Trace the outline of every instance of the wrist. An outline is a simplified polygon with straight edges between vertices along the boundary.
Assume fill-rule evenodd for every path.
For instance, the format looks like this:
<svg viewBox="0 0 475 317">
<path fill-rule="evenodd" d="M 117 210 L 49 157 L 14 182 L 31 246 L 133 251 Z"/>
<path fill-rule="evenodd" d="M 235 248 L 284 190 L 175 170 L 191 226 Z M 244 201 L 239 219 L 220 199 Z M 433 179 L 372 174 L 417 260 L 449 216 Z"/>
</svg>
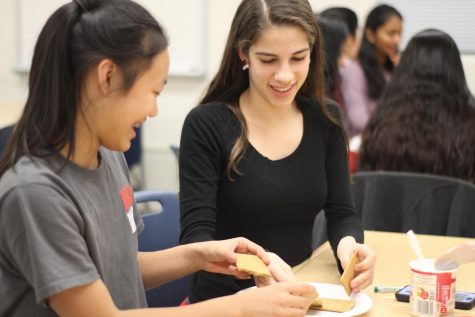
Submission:
<svg viewBox="0 0 475 317">
<path fill-rule="evenodd" d="M 339 259 L 341 260 L 342 258 L 343 257 L 352 250 L 357 243 L 354 237 L 352 236 L 344 236 L 339 242 L 337 248 L 337 254 Z"/>
<path fill-rule="evenodd" d="M 198 243 L 193 243 L 187 244 L 190 261 L 192 263 L 190 263 L 196 273 L 196 271 L 204 270 L 204 247 L 205 247 L 203 242 L 196 242 Z"/>
</svg>

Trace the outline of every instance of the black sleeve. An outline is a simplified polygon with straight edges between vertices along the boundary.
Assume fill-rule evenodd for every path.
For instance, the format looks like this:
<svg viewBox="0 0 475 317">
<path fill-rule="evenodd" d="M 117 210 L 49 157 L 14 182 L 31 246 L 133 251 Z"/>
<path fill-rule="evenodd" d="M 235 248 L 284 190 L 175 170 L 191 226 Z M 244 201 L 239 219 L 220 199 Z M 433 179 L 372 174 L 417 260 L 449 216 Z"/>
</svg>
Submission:
<svg viewBox="0 0 475 317">
<path fill-rule="evenodd" d="M 227 122 L 219 105 L 202 105 L 193 109 L 186 118 L 183 126 L 180 145 L 179 160 L 180 205 L 181 234 L 180 243 L 188 243 L 211 240 L 215 240 L 216 209 L 218 185 L 222 174 L 224 158 L 223 131 L 223 125 Z"/>
<path fill-rule="evenodd" d="M 329 240 L 335 255 L 339 241 L 346 236 L 353 236 L 357 242 L 363 243 L 364 239 L 364 235 L 360 217 L 355 211 L 351 194 L 347 150 L 343 134 L 343 130 L 339 127 L 332 123 L 328 122 L 327 131 L 327 145 L 326 170 L 328 189 L 327 198 L 324 209 L 327 220 L 327 228 Z M 333 112 L 338 110 L 332 109 Z"/>
</svg>

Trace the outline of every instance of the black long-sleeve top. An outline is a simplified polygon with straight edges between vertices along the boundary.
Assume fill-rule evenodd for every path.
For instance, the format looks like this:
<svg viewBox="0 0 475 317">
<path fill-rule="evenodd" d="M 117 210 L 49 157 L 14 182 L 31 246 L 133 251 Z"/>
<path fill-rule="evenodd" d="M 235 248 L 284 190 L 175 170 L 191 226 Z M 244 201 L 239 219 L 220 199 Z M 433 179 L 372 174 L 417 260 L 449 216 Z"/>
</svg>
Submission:
<svg viewBox="0 0 475 317">
<path fill-rule="evenodd" d="M 304 131 L 300 144 L 294 152 L 283 159 L 271 160 L 265 157 L 249 144 L 238 166 L 243 175 L 234 175 L 234 181 L 229 181 L 226 170 L 232 147 L 240 132 L 239 122 L 234 114 L 223 104 L 215 103 L 198 106 L 189 113 L 184 123 L 180 146 L 180 183 L 181 243 L 187 243 L 211 240 L 218 240 L 242 236 L 254 241 L 266 249 L 277 254 L 291 266 L 299 264 L 311 255 L 312 231 L 314 220 L 319 211 L 325 210 L 329 240 L 335 252 L 339 240 L 346 236 L 352 236 L 361 243 L 364 238 L 360 217 L 355 213 L 351 197 L 346 146 L 340 128 L 326 118 L 317 103 L 299 104 L 304 120 Z M 193 280 L 190 302 L 194 302 L 234 293 L 253 284 L 250 280 L 238 280 L 228 276 L 198 271 Z"/>
</svg>

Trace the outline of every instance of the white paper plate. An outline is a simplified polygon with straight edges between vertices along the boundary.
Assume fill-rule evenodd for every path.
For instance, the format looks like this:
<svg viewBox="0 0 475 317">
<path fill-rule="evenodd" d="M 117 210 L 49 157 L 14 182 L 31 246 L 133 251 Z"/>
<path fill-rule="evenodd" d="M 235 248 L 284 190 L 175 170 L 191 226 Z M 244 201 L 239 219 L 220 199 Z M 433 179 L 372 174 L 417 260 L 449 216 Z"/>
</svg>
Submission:
<svg viewBox="0 0 475 317">
<path fill-rule="evenodd" d="M 341 299 L 350 299 L 356 302 L 356 303 L 352 310 L 343 313 L 329 312 L 325 311 L 309 310 L 305 316 L 314 316 L 343 317 L 358 316 L 370 310 L 373 304 L 371 298 L 366 294 L 361 292 L 354 294 L 352 294 L 350 298 L 345 291 L 342 285 L 319 283 L 308 283 L 314 286 L 321 297 Z"/>
</svg>

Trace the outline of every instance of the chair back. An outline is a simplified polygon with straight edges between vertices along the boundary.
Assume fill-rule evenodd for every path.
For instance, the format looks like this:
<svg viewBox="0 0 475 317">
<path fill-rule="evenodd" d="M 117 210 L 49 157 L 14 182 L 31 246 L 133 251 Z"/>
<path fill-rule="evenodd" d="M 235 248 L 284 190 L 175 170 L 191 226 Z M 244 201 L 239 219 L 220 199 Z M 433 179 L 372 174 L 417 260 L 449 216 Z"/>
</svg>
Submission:
<svg viewBox="0 0 475 317">
<path fill-rule="evenodd" d="M 179 157 L 179 145 L 172 144 L 171 143 L 170 148 L 174 154 L 174 155 L 178 161 Z"/>
<path fill-rule="evenodd" d="M 364 228 L 369 230 L 403 232 L 413 229 L 416 233 L 427 234 L 475 237 L 475 185 L 465 181 L 449 177 L 437 175 L 405 172 L 374 171 L 370 172 L 358 172 L 353 175 L 352 192 L 356 210 L 361 216 Z"/>
<path fill-rule="evenodd" d="M 0 157 L 1 157 L 4 151 L 10 137 L 13 131 L 14 127 L 14 125 L 10 125 L 2 128 L 0 128 Z"/>
<path fill-rule="evenodd" d="M 136 134 L 136 137 L 131 140 L 131 144 L 130 148 L 126 151 L 124 153 L 125 158 L 129 169 L 133 166 L 138 163 L 141 163 L 142 157 L 142 134 L 141 127 L 134 129 Z"/>
<path fill-rule="evenodd" d="M 180 224 L 179 217 L 180 217 L 178 196 L 176 192 L 144 191 L 134 192 L 134 196 L 137 204 L 148 202 L 159 202 L 162 208 L 160 212 L 151 213 L 143 215 L 144 229 L 138 238 L 139 247 L 139 251 L 154 251 L 166 249 L 179 245 Z M 190 288 L 191 275 L 168 283 L 154 289 L 148 290 L 146 294 L 149 307 L 166 307 L 177 306 L 185 299 L 189 292 Z"/>
</svg>

